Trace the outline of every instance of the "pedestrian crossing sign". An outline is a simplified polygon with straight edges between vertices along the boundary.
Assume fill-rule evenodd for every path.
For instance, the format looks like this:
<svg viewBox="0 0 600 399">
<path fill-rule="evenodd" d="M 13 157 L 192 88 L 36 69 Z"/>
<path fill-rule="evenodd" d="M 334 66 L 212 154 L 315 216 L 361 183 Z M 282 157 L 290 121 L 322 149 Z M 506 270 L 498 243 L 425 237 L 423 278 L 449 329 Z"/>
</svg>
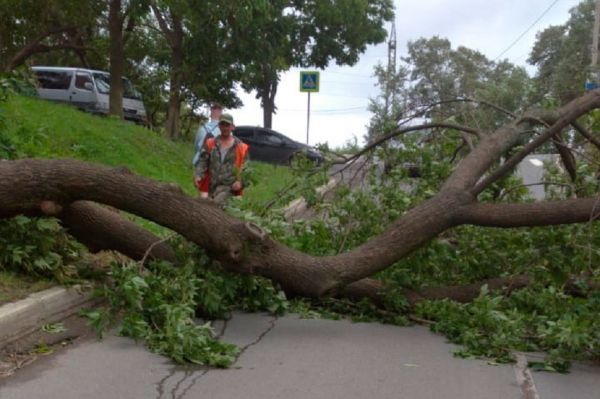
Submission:
<svg viewBox="0 0 600 399">
<path fill-rule="evenodd" d="M 319 71 L 300 71 L 300 92 L 319 92 Z"/>
</svg>

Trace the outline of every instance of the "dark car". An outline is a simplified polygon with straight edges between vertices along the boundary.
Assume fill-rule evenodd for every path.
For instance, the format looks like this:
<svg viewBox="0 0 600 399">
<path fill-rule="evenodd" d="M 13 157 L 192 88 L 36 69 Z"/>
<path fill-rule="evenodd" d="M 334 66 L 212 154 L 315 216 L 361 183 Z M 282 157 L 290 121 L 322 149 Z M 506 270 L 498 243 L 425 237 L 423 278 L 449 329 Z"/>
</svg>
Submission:
<svg viewBox="0 0 600 399">
<path fill-rule="evenodd" d="M 282 134 L 271 129 L 251 126 L 239 126 L 234 129 L 233 135 L 249 145 L 250 159 L 269 163 L 290 165 L 301 153 L 309 159 L 319 166 L 324 160 L 323 155 L 308 145 L 294 141 Z"/>
</svg>

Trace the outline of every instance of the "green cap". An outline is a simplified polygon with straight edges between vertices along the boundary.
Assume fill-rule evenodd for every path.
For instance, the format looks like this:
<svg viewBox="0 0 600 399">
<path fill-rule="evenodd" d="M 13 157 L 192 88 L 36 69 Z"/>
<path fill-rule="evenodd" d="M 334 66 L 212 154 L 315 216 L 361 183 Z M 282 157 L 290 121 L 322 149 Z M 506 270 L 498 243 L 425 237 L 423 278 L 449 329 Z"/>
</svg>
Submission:
<svg viewBox="0 0 600 399">
<path fill-rule="evenodd" d="M 225 122 L 233 125 L 234 123 L 234 121 L 232 115 L 227 113 L 223 113 L 220 118 L 219 120 L 219 124 L 221 122 Z"/>
</svg>

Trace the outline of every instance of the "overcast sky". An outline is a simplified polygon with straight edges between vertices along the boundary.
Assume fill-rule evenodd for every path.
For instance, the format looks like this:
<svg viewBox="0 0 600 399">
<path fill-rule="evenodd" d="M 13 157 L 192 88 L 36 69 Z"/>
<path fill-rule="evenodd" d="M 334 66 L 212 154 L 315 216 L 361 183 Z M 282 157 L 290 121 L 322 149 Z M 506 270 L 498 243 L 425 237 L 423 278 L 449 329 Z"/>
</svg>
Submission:
<svg viewBox="0 0 600 399">
<path fill-rule="evenodd" d="M 536 33 L 551 25 L 563 24 L 569 19 L 569 9 L 579 4 L 578 0 L 395 0 L 396 13 L 397 59 L 406 55 L 406 42 L 423 37 L 429 38 L 435 35 L 448 38 L 454 49 L 460 45 L 480 51 L 490 59 L 505 58 L 517 65 L 527 66 L 526 60 L 535 41 Z M 311 145 L 328 142 L 331 147 L 338 147 L 356 137 L 361 144 L 371 115 L 367 110 L 369 99 L 379 93 L 373 77 L 373 67 L 379 62 L 387 65 L 387 42 L 376 46 L 370 46 L 355 66 L 341 68 L 333 65 L 320 73 L 320 93 L 311 93 L 311 109 L 309 139 Z M 273 117 L 273 129 L 278 131 L 297 141 L 306 142 L 307 94 L 299 92 L 299 69 L 293 69 L 283 75 L 275 99 L 278 110 Z M 231 110 L 237 125 L 249 125 L 262 126 L 263 119 L 259 101 L 254 98 L 254 93 L 248 94 L 241 92 L 240 97 L 245 104 L 241 109 Z"/>
</svg>

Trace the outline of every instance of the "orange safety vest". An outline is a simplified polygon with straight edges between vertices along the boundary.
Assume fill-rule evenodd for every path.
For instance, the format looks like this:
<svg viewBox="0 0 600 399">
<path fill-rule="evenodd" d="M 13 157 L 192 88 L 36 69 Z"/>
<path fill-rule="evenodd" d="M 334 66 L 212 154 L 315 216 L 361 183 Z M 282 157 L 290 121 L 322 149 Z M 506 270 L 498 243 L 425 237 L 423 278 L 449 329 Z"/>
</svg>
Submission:
<svg viewBox="0 0 600 399">
<path fill-rule="evenodd" d="M 235 157 L 235 165 L 239 172 L 241 171 L 248 151 L 249 146 L 243 142 L 239 141 L 238 145 L 236 147 L 235 152 L 236 150 Z M 210 154 L 214 148 L 216 144 L 215 142 L 215 138 L 209 138 L 206 142 L 207 150 Z M 236 196 L 243 196 L 243 189 L 233 193 Z"/>
</svg>

